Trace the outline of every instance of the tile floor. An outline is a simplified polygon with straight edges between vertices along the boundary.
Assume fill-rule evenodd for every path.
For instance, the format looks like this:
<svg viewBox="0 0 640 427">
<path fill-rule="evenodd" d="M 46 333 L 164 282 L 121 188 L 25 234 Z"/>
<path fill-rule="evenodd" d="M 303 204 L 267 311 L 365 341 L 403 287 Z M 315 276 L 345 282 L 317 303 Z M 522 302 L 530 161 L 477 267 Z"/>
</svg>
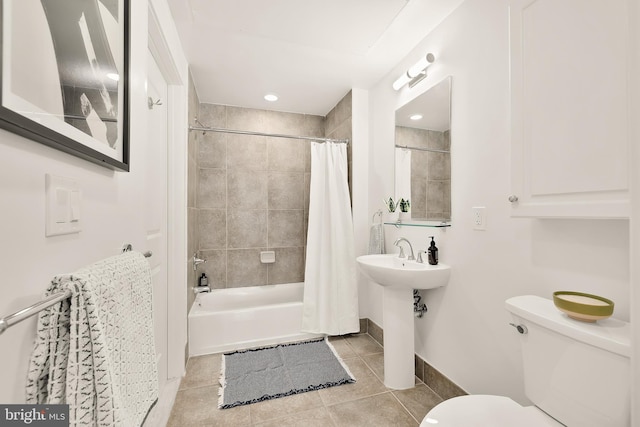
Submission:
<svg viewBox="0 0 640 427">
<path fill-rule="evenodd" d="M 386 388 L 383 383 L 383 348 L 368 334 L 358 334 L 329 339 L 356 379 L 356 383 L 343 385 L 223 410 L 217 408 L 219 386 L 218 381 L 221 359 L 221 354 L 194 357 L 189 360 L 186 374 L 182 381 L 167 427 L 243 426 L 282 427 L 290 426 L 313 427 L 357 427 L 418 426 L 427 412 L 443 399 L 417 378 L 415 388 L 399 391 Z"/>
</svg>

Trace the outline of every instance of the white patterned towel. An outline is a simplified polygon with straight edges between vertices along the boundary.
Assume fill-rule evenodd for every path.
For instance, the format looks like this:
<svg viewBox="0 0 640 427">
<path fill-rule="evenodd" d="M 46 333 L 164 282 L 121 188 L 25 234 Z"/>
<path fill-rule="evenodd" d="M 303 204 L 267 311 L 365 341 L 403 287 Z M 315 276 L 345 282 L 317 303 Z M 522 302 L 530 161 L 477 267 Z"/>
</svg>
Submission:
<svg viewBox="0 0 640 427">
<path fill-rule="evenodd" d="M 26 402 L 34 404 L 70 404 L 70 426 L 132 427 L 141 425 L 158 396 L 158 388 L 152 312 L 152 289 L 149 264 L 139 252 L 127 252 L 120 255 L 103 260 L 69 275 L 55 277 L 47 290 L 47 295 L 69 289 L 73 296 L 39 313 L 37 336 L 30 362 L 26 391 Z"/>
</svg>

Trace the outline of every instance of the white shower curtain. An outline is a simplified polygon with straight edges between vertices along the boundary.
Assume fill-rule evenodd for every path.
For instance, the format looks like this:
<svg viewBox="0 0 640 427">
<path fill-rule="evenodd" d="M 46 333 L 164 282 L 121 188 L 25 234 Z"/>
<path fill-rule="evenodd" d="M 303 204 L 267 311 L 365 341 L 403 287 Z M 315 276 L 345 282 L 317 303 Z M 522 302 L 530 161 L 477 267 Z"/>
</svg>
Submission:
<svg viewBox="0 0 640 427">
<path fill-rule="evenodd" d="M 395 199 L 397 203 L 401 198 L 412 201 L 411 190 L 411 171 L 412 163 L 411 152 L 409 149 L 399 148 L 395 148 Z"/>
<path fill-rule="evenodd" d="M 359 331 L 358 295 L 353 230 L 348 182 L 346 143 L 319 143 L 313 142 L 311 146 L 311 181 L 304 292 L 304 300 L 302 330 L 306 332 L 334 335 L 340 335 Z"/>
</svg>

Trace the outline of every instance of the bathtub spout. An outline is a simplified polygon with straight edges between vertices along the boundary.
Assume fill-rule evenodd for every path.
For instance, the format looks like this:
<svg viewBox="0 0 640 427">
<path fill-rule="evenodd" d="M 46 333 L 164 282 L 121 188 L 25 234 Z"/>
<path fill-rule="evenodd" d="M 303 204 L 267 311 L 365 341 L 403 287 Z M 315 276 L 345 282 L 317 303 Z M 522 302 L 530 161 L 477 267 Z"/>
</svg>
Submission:
<svg viewBox="0 0 640 427">
<path fill-rule="evenodd" d="M 197 286 L 193 288 L 195 294 L 203 293 L 207 293 L 211 292 L 211 290 L 209 286 Z"/>
</svg>

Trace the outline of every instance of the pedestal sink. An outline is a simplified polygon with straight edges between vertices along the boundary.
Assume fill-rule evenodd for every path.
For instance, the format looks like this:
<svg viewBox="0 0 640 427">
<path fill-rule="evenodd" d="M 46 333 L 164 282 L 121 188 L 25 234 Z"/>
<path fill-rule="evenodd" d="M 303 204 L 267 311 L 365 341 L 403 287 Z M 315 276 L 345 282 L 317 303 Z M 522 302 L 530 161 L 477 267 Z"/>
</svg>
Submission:
<svg viewBox="0 0 640 427">
<path fill-rule="evenodd" d="M 368 278 L 384 287 L 383 313 L 384 333 L 384 382 L 387 387 L 400 390 L 414 387 L 415 381 L 414 356 L 415 351 L 414 340 L 413 289 L 429 289 L 445 286 L 448 282 L 450 274 L 450 267 L 445 264 L 431 265 L 409 261 L 405 258 L 399 258 L 397 254 L 385 254 L 381 255 L 363 255 L 356 259 L 361 270 Z"/>
</svg>

